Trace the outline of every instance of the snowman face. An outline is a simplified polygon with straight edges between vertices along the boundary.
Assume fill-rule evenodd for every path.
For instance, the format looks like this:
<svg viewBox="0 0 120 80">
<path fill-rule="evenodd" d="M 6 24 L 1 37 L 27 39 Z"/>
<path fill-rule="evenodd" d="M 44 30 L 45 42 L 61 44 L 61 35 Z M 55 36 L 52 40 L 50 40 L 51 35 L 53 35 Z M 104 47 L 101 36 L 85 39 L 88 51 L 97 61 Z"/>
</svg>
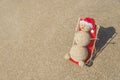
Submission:
<svg viewBox="0 0 120 80">
<path fill-rule="evenodd" d="M 90 27 L 88 25 L 84 24 L 80 24 L 80 29 L 83 31 L 89 31 L 90 29 Z"/>
</svg>

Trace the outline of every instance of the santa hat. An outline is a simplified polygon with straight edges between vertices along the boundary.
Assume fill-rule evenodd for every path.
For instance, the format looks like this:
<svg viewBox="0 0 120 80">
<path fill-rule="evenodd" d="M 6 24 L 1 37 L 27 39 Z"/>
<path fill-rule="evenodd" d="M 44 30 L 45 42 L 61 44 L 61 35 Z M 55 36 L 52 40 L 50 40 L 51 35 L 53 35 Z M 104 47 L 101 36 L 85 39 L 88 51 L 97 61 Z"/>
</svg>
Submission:
<svg viewBox="0 0 120 80">
<path fill-rule="evenodd" d="M 90 18 L 88 17 L 84 19 L 80 19 L 80 24 L 84 24 L 90 27 L 91 29 L 91 33 L 94 33 L 95 26 L 95 22 L 93 18 Z"/>
</svg>

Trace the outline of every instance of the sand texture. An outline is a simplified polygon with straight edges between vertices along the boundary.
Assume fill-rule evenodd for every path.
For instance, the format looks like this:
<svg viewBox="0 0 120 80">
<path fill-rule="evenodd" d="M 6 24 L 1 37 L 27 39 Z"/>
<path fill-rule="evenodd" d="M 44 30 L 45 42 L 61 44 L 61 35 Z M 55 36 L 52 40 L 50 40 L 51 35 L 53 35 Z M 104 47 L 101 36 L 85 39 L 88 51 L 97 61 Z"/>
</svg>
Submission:
<svg viewBox="0 0 120 80">
<path fill-rule="evenodd" d="M 120 80 L 120 24 L 120 0 L 0 0 L 0 80 Z M 80 67 L 64 59 L 64 55 L 69 52 L 71 47 L 74 35 L 74 29 L 77 25 L 77 21 L 79 17 L 93 17 L 98 25 L 102 25 L 99 34 L 99 38 L 103 41 L 101 42 L 97 43 L 96 47 L 98 51 L 102 48 L 113 35 L 116 31 L 118 33 L 110 43 L 103 50 L 94 60 L 94 64 L 90 67 L 85 66 L 82 70 Z"/>
</svg>

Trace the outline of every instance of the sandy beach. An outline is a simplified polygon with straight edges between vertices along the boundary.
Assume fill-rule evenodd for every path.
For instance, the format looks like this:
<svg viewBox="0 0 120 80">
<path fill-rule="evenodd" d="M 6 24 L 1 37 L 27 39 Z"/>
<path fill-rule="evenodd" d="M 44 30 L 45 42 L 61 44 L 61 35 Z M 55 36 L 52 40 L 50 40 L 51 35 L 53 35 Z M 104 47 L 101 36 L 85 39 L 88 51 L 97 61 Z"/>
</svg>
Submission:
<svg viewBox="0 0 120 80">
<path fill-rule="evenodd" d="M 120 24 L 120 0 L 0 0 L 0 80 L 120 80 Z M 115 30 L 114 31 L 118 33 L 110 43 L 103 50 L 95 59 L 92 66 L 90 67 L 84 66 L 86 67 L 81 68 L 78 66 L 64 59 L 64 55 L 69 52 L 69 51 L 71 47 L 74 35 L 74 29 L 77 25 L 77 21 L 80 16 L 82 18 L 87 17 L 91 17 L 95 19 L 96 23 L 97 24 L 103 26 L 103 31 L 101 28 L 101 35 L 104 31 L 104 33 L 109 35 L 113 31 L 111 30 L 106 30 L 111 27 Z M 106 37 L 103 33 L 104 38 Z M 104 43 L 100 43 L 100 45 L 102 44 Z M 98 47 L 100 47 L 99 44 Z"/>
</svg>

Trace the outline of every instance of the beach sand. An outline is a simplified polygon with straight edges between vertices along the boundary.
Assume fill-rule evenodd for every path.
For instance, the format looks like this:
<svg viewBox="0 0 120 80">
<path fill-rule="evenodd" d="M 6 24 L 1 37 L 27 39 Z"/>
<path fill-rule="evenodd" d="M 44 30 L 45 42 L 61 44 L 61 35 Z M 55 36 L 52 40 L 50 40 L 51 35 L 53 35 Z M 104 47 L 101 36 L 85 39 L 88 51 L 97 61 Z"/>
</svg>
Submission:
<svg viewBox="0 0 120 80">
<path fill-rule="evenodd" d="M 120 1 L 118 0 L 0 0 L 0 80 L 120 80 L 120 33 Z M 118 33 L 116 36 L 97 57 L 96 59 L 95 57 L 94 64 L 90 67 L 86 67 L 81 68 L 78 66 L 64 59 L 64 55 L 69 52 L 73 40 L 74 34 L 74 29 L 77 25 L 77 21 L 79 17 L 93 17 L 98 25 L 100 25 L 104 28 L 108 28 L 110 27 L 114 28 L 117 33 Z M 111 31 L 108 31 L 107 34 L 111 33 Z"/>
</svg>

